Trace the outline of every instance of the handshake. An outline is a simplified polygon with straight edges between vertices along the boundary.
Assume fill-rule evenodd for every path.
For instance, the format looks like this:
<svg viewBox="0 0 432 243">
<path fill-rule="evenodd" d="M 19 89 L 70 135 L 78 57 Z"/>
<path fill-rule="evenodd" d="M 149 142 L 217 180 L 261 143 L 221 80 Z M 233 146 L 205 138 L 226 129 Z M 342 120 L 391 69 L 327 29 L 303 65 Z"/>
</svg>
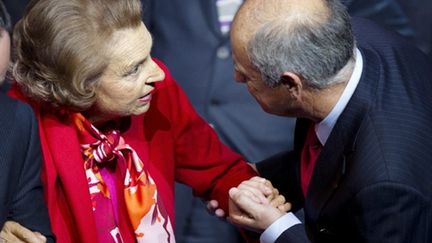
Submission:
<svg viewBox="0 0 432 243">
<path fill-rule="evenodd" d="M 260 233 L 262 232 L 278 219 L 287 213 L 291 208 L 291 204 L 286 202 L 284 196 L 279 194 L 278 190 L 272 186 L 271 182 L 262 177 L 255 177 L 243 182 L 236 187 L 231 188 L 229 192 L 229 213 L 227 220 L 233 224 Z M 212 200 L 207 203 L 207 208 L 218 217 L 222 218 L 226 216 L 225 212 L 219 208 L 219 204 L 216 200 Z"/>
</svg>

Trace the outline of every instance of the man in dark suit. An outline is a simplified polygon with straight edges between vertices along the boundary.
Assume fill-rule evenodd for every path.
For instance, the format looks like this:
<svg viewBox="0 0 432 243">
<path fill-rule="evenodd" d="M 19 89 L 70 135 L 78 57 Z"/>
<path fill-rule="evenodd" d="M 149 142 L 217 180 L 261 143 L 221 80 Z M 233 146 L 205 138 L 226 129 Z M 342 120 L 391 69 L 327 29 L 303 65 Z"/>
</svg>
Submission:
<svg viewBox="0 0 432 243">
<path fill-rule="evenodd" d="M 245 90 L 233 82 L 233 71 L 229 33 L 221 32 L 221 25 L 218 19 L 221 14 L 217 6 L 217 2 L 225 2 L 222 9 L 226 11 L 226 1 L 180 0 L 143 0 L 144 19 L 155 40 L 152 55 L 163 60 L 170 68 L 174 76 L 185 90 L 195 107 L 206 120 L 213 125 L 223 141 L 232 148 L 241 153 L 250 161 L 258 161 L 278 151 L 292 147 L 292 132 L 294 128 L 294 121 L 288 118 L 272 117 L 264 113 Z M 191 243 L 195 242 L 206 243 L 228 242 L 233 243 L 242 241 L 233 227 L 208 215 L 200 200 L 192 197 L 191 190 L 181 185 L 176 185 L 176 235 L 177 241 Z M 394 29 L 402 34 L 409 33 L 406 17 L 400 10 L 400 6 L 393 0 L 347 0 L 346 3 L 353 14 L 369 17 Z M 12 12 L 13 22 L 19 19 L 28 0 L 5 0 L 5 3 Z M 243 1 L 231 1 L 239 4 Z"/>
<path fill-rule="evenodd" d="M 432 98 L 432 66 L 427 56 L 398 37 L 365 20 L 353 19 L 354 40 L 349 17 L 344 7 L 336 0 L 247 0 L 234 19 L 231 35 L 237 80 L 245 85 L 265 111 L 276 115 L 297 117 L 294 151 L 283 153 L 257 164 L 258 173 L 270 180 L 285 195 L 293 210 L 304 207 L 304 224 L 291 213 L 284 213 L 270 206 L 256 203 L 249 198 L 250 192 L 235 187 L 229 192 L 233 202 L 230 212 L 230 221 L 254 229 L 261 233 L 261 242 L 364 242 L 389 243 L 402 242 L 423 243 L 432 242 Z"/>
<path fill-rule="evenodd" d="M 24 242 L 33 243 L 46 242 L 47 238 L 49 242 L 54 242 L 54 238 L 51 232 L 47 211 L 44 201 L 40 179 L 41 155 L 36 121 L 33 113 L 30 107 L 20 102 L 13 100 L 0 91 L 0 139 L 1 137 L 0 149 L 0 228 L 2 228 L 0 235 L 0 242 Z M 9 17 L 1 1 L 0 2 L 0 86 L 3 81 L 8 68 L 10 51 L 10 40 L 8 30 L 10 30 L 10 22 Z M 19 227 L 20 224 L 26 228 Z"/>
<path fill-rule="evenodd" d="M 292 118 L 271 116 L 263 112 L 246 90 L 234 83 L 231 50 L 229 39 L 229 15 L 236 12 L 238 6 L 242 1 L 216 0 L 212 1 L 194 0 L 142 0 L 144 12 L 143 16 L 146 24 L 154 38 L 154 45 L 152 49 L 152 55 L 163 60 L 167 65 L 190 99 L 197 110 L 215 129 L 225 144 L 243 155 L 250 161 L 259 161 L 281 150 L 292 148 L 293 140 L 294 121 Z M 233 227 L 208 215 L 200 200 L 193 198 L 190 190 L 180 185 L 176 185 L 176 234 L 177 242 L 198 243 L 241 242 L 239 235 Z M 407 19 L 395 0 L 350 0 L 345 3 L 353 14 L 370 17 L 402 34 L 411 34 Z"/>
</svg>

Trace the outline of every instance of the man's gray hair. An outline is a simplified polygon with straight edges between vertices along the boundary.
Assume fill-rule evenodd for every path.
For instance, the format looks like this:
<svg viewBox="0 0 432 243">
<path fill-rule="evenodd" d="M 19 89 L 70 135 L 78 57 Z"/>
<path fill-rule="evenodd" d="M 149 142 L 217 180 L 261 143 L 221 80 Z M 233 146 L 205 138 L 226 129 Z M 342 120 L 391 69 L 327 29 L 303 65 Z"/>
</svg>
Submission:
<svg viewBox="0 0 432 243">
<path fill-rule="evenodd" d="M 321 89 L 342 81 L 335 78 L 336 74 L 348 63 L 353 56 L 354 44 L 354 39 L 351 27 L 350 18 L 344 6 L 337 0 L 328 0 L 326 3 L 329 9 L 329 14 L 325 16 L 314 16 L 310 18 L 299 13 L 295 16 L 287 16 L 287 18 L 278 18 L 261 26 L 248 43 L 248 52 L 251 63 L 261 74 L 264 81 L 271 87 L 279 85 L 281 75 L 285 72 L 291 72 L 298 75 L 311 87 Z"/>
</svg>

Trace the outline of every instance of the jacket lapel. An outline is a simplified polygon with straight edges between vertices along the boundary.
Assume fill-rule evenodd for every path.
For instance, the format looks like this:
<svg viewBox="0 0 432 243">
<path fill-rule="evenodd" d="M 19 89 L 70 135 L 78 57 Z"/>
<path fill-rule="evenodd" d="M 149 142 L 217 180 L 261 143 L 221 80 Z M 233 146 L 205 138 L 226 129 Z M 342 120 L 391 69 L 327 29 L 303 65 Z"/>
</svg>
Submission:
<svg viewBox="0 0 432 243">
<path fill-rule="evenodd" d="M 305 203 L 306 218 L 315 223 L 326 203 L 331 197 L 338 187 L 345 174 L 351 160 L 350 158 L 355 151 L 356 139 L 358 131 L 368 109 L 370 102 L 376 95 L 376 89 L 381 73 L 379 59 L 371 52 L 364 50 L 362 53 L 364 65 L 362 75 L 359 83 L 354 93 L 347 106 L 339 118 L 318 158 Z"/>
</svg>

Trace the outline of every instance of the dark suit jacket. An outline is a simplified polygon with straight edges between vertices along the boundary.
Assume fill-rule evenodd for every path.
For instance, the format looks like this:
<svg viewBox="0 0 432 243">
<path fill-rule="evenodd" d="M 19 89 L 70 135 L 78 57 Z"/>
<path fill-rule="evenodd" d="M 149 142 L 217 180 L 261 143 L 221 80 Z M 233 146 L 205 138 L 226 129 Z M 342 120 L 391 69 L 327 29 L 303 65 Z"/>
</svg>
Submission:
<svg viewBox="0 0 432 243">
<path fill-rule="evenodd" d="M 299 179 L 299 156 L 309 122 L 299 119 L 296 128 L 295 149 L 258 164 L 260 173 L 271 180 L 294 205 L 295 209 L 304 207 L 307 233 L 312 242 L 358 242 L 395 243 L 399 242 L 422 243 L 432 242 L 432 98 L 432 66 L 425 55 L 409 45 L 367 21 L 354 19 L 353 23 L 359 47 L 363 57 L 364 65 L 360 81 L 349 103 L 339 118 L 318 159 L 306 199 L 301 194 Z M 297 225 L 285 231 L 276 242 L 306 242 L 301 233 L 305 229 L 304 225 Z"/>
<path fill-rule="evenodd" d="M 51 232 L 47 211 L 44 201 L 40 178 L 41 156 L 37 125 L 34 115 L 30 107 L 22 103 L 5 96 L 3 93 L 0 93 L 0 191 L 0 228 L 2 228 L 6 220 L 14 220 L 30 230 L 39 232 L 47 237 L 49 242 L 53 242 L 54 238 Z"/>
<path fill-rule="evenodd" d="M 408 16 L 406 11 L 401 4 L 401 2 L 409 2 L 403 0 L 397 1 L 399 0 L 341 0 L 342 3 L 347 6 L 347 8 L 351 16 L 365 18 L 373 21 L 381 25 L 402 35 L 411 40 L 413 40 L 415 36 L 415 31 L 413 27 L 412 22 Z M 417 5 L 417 11 L 420 10 L 422 5 Z"/>
</svg>

